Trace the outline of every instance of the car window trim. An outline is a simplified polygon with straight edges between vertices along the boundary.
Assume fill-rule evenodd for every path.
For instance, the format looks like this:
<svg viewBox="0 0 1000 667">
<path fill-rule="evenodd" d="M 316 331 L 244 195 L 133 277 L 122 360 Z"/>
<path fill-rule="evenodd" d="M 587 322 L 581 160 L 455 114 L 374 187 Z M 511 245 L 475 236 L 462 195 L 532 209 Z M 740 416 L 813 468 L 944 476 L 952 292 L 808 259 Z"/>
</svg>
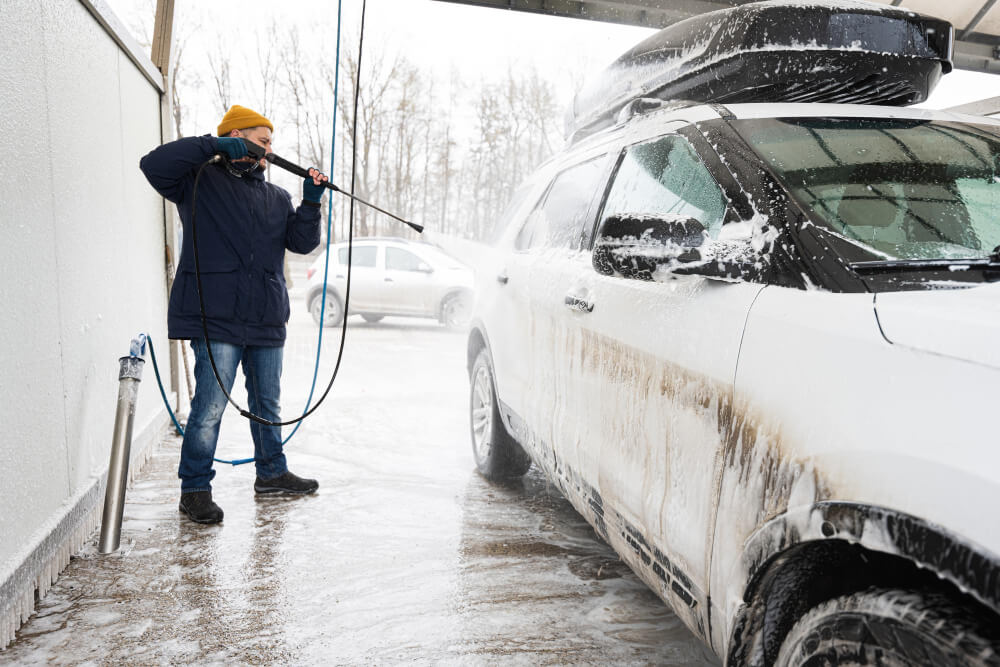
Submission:
<svg viewBox="0 0 1000 667">
<path fill-rule="evenodd" d="M 708 139 L 696 124 L 690 124 L 678 129 L 678 133 L 687 140 L 721 190 L 728 203 L 724 225 L 733 222 L 742 222 L 754 218 L 754 208 L 745 190 L 741 187 L 735 175 L 719 154 L 712 146 Z"/>
<path fill-rule="evenodd" d="M 675 137 L 687 143 L 711 177 L 725 200 L 725 211 L 723 217 L 723 225 L 744 220 L 743 218 L 731 218 L 735 213 L 732 202 L 724 187 L 707 164 L 702 154 L 689 139 L 678 131 L 691 125 L 685 121 L 674 121 L 678 128 L 632 141 L 621 146 L 612 171 L 608 177 L 600 200 L 600 204 L 594 214 L 589 234 L 586 239 L 586 245 L 581 247 L 591 253 L 597 236 L 597 230 L 607 204 L 608 197 L 618 175 L 626 154 L 634 147 L 660 141 L 668 137 Z"/>
</svg>

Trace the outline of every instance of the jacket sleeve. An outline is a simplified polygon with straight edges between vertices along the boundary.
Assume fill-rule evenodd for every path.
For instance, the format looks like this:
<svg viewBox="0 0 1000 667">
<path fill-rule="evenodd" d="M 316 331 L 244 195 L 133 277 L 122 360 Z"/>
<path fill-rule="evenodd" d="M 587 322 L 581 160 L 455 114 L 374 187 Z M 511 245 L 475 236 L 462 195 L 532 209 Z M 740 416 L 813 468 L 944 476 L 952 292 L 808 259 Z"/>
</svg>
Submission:
<svg viewBox="0 0 1000 667">
<path fill-rule="evenodd" d="M 160 146 L 154 149 L 140 160 L 140 168 L 153 188 L 162 196 L 171 202 L 178 203 L 183 198 L 186 179 L 193 178 L 194 170 L 217 152 L 217 141 L 215 137 L 205 135 L 198 137 L 186 137 Z"/>
<path fill-rule="evenodd" d="M 290 195 L 288 201 L 288 213 L 285 244 L 287 249 L 293 252 L 301 254 L 307 254 L 317 247 L 320 242 L 321 207 L 303 203 L 296 209 L 292 208 Z"/>
</svg>

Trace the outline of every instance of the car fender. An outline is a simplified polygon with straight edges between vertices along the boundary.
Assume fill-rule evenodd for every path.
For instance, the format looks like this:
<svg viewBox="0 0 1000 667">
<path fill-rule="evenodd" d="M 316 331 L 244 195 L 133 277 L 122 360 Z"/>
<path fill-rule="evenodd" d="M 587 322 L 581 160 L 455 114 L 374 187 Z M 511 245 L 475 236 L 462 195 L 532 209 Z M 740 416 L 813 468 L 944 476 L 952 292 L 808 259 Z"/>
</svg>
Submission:
<svg viewBox="0 0 1000 667">
<path fill-rule="evenodd" d="M 489 337 L 482 319 L 477 317 L 471 322 L 467 342 L 467 372 L 471 378 L 472 369 L 479 352 L 482 348 L 486 350 L 491 368 L 495 367 Z M 506 405 L 500 395 L 494 379 L 494 391 L 496 395 L 503 425 L 512 436 L 516 431 L 510 420 L 511 411 Z"/>
<path fill-rule="evenodd" d="M 941 526 L 890 508 L 843 501 L 823 501 L 812 505 L 795 508 L 765 523 L 749 537 L 742 552 L 729 570 L 729 589 L 712 597 L 723 603 L 714 616 L 724 611 L 726 621 L 727 648 L 719 653 L 726 656 L 726 665 L 761 664 L 768 575 L 783 565 L 782 559 L 801 545 L 829 545 L 832 550 L 836 543 L 860 546 L 869 552 L 878 553 L 904 560 L 921 570 L 935 574 L 1000 615 L 1000 561 L 995 554 Z"/>
</svg>

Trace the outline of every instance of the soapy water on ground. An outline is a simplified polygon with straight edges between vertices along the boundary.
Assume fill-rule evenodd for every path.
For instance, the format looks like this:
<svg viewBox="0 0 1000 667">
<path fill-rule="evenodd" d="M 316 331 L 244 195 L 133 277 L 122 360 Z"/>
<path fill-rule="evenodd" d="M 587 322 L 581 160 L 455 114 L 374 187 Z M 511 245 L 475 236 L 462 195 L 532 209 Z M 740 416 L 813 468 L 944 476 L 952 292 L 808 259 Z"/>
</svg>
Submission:
<svg viewBox="0 0 1000 667">
<path fill-rule="evenodd" d="M 221 526 L 198 526 L 177 512 L 179 437 L 166 433 L 154 457 L 127 494 L 120 552 L 106 557 L 96 553 L 96 535 L 75 558 L 0 659 L 15 664 L 621 664 L 708 665 L 719 664 L 674 615 L 617 557 L 549 483 L 534 469 L 521 481 L 498 487 L 476 474 L 469 444 L 464 333 L 445 330 L 432 321 L 389 318 L 371 325 L 351 317 L 341 374 L 327 402 L 299 430 L 286 449 L 291 471 L 320 480 L 319 492 L 303 498 L 254 497 L 254 467 L 218 465 L 213 492 L 226 514 Z M 282 406 L 286 418 L 304 405 L 313 368 L 316 330 L 296 290 L 286 350 Z M 231 409 L 224 418 L 218 455 L 224 459 L 252 456 L 247 422 Z M 339 330 L 327 329 L 318 397 L 332 370 Z M 233 396 L 245 406 L 241 377 Z"/>
</svg>

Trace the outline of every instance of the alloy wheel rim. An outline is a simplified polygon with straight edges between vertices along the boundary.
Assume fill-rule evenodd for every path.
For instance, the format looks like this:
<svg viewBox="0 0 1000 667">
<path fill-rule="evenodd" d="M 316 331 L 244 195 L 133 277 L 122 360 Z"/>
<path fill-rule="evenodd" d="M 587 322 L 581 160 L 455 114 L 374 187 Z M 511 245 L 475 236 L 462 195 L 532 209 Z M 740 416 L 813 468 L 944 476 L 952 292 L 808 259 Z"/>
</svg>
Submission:
<svg viewBox="0 0 1000 667">
<path fill-rule="evenodd" d="M 323 326 L 331 326 L 336 323 L 339 312 L 339 305 L 334 297 L 328 296 L 326 301 Z M 323 305 L 322 299 L 318 298 L 313 301 L 313 313 L 314 320 L 318 321 L 320 316 Z"/>
<path fill-rule="evenodd" d="M 466 320 L 465 313 L 466 309 L 462 298 L 457 297 L 448 300 L 444 307 L 444 321 L 446 326 L 451 327 L 458 327 L 464 325 Z"/>
<path fill-rule="evenodd" d="M 488 457 L 491 447 L 490 437 L 493 415 L 493 403 L 489 372 L 485 367 L 480 367 L 477 372 L 473 386 L 471 413 L 474 449 L 478 461 L 483 461 Z"/>
</svg>

